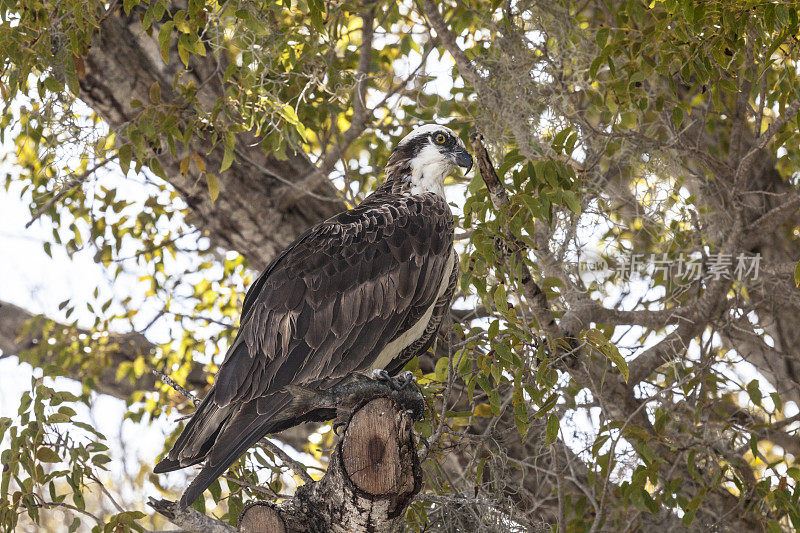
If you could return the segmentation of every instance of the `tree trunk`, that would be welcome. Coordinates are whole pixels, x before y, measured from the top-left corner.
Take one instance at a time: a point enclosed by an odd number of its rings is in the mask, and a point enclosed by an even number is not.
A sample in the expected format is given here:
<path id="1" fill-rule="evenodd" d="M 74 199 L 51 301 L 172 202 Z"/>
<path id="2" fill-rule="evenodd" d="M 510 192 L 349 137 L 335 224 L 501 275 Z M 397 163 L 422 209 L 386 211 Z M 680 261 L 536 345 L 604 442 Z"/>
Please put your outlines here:
<path id="1" fill-rule="evenodd" d="M 301 486 L 292 498 L 278 505 L 267 502 L 257 502 L 246 507 L 240 517 L 238 530 L 243 533 L 392 533 L 401 531 L 405 520 L 405 510 L 422 487 L 422 472 L 416 450 L 411 411 L 393 399 L 379 397 L 368 401 L 353 411 L 343 433 L 332 454 L 326 474 L 321 480 Z M 190 530 L 215 531 L 236 531 L 231 527 L 191 509 L 180 509 L 172 502 L 151 500 L 151 505 L 179 527 Z"/>

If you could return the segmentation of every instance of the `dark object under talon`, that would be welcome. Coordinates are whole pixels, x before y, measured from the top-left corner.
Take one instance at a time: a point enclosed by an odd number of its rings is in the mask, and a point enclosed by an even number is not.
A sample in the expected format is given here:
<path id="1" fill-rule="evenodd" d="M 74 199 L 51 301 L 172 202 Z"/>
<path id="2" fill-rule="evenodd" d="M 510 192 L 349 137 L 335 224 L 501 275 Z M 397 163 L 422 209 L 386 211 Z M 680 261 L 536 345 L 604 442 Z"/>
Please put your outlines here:
<path id="1" fill-rule="evenodd" d="M 392 376 L 384 370 L 375 370 L 371 377 L 360 375 L 351 379 L 346 382 L 327 389 L 318 389 L 311 387 L 290 386 L 286 388 L 293 396 L 292 416 L 310 421 L 323 421 L 335 418 L 333 429 L 338 436 L 338 429 L 345 424 L 351 411 L 373 399 L 380 397 L 390 398 L 409 411 L 416 421 L 422 418 L 426 408 L 425 400 L 416 384 L 412 372 L 404 372 L 396 376 Z"/>

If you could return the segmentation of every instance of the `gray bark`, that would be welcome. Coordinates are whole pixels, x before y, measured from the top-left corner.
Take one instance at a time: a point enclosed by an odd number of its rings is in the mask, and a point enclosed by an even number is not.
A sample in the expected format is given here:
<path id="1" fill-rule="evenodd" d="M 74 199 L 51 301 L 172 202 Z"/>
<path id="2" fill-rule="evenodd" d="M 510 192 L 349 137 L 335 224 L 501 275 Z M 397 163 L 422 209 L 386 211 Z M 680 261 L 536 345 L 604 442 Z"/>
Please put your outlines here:
<path id="1" fill-rule="evenodd" d="M 405 519 L 405 510 L 422 486 L 422 475 L 414 437 L 412 433 L 413 421 L 410 411 L 392 399 L 380 397 L 368 401 L 354 410 L 338 443 L 333 452 L 325 475 L 321 480 L 301 486 L 292 498 L 279 505 L 266 502 L 257 502 L 246 507 L 240 516 L 238 530 L 243 533 L 396 533 L 402 530 Z M 236 531 L 232 527 L 190 509 L 181 509 L 172 502 L 151 500 L 151 505 L 179 527 L 194 531 Z"/>

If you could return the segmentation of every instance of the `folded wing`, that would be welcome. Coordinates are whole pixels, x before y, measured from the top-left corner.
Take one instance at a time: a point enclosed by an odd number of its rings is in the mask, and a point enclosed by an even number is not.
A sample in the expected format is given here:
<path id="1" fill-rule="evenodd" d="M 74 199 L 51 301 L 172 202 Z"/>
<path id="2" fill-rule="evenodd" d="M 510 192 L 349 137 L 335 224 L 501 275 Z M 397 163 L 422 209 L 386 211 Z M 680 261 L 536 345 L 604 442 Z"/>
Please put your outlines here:
<path id="1" fill-rule="evenodd" d="M 354 372 L 369 370 L 383 349 L 418 321 L 435 304 L 452 259 L 453 219 L 446 202 L 435 194 L 382 198 L 380 202 L 364 202 L 356 208 L 333 217 L 303 234 L 267 267 L 245 296 L 240 329 L 218 372 L 214 385 L 165 459 L 155 468 L 156 472 L 173 470 L 208 459 L 206 466 L 181 499 L 188 505 L 245 451 L 266 434 L 303 422 L 284 415 L 292 400 L 285 388 L 288 384 L 329 388 Z"/>

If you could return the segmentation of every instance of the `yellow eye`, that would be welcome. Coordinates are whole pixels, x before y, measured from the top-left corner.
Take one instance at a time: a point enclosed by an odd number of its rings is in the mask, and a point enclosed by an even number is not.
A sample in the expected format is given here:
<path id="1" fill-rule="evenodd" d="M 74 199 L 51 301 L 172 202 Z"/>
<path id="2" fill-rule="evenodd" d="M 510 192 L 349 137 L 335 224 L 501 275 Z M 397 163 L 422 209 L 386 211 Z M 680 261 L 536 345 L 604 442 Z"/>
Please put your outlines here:
<path id="1" fill-rule="evenodd" d="M 435 143 L 440 144 L 444 144 L 447 140 L 446 136 L 442 133 L 439 133 L 435 134 L 434 139 Z"/>

